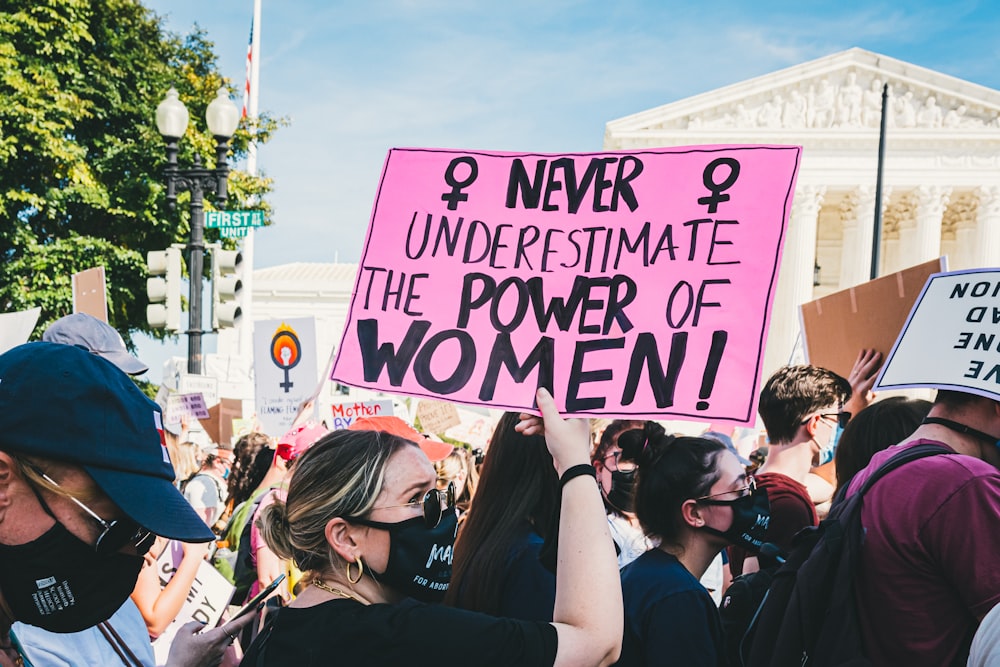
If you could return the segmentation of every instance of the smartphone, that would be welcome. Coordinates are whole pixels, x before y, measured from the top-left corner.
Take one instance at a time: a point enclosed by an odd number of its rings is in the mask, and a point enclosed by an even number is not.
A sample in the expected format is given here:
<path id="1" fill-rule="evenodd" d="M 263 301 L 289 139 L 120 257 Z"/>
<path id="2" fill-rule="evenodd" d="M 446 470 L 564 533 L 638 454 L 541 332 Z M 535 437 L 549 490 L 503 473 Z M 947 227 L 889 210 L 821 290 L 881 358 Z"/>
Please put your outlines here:
<path id="1" fill-rule="evenodd" d="M 285 577 L 284 573 L 280 575 L 250 600 L 232 616 L 229 620 L 234 620 L 240 618 L 246 614 L 256 610 L 257 606 L 276 590 Z"/>

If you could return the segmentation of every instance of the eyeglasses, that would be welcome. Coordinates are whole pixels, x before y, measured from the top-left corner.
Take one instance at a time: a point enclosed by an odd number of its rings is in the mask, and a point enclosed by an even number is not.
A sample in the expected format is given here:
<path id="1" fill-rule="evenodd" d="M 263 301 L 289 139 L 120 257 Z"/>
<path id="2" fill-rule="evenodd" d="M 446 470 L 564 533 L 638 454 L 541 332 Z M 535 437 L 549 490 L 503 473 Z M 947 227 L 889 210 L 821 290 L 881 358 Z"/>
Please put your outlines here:
<path id="1" fill-rule="evenodd" d="M 634 460 L 626 459 L 625 460 L 621 459 L 622 451 L 618 450 L 601 459 L 607 469 L 611 471 L 616 471 L 626 473 L 635 471 L 637 468 L 637 464 Z M 607 462 L 610 458 L 614 461 L 613 465 L 609 465 Z"/>
<path id="2" fill-rule="evenodd" d="M 740 488 L 703 496 L 693 499 L 697 502 L 712 505 L 723 505 L 730 504 L 734 499 L 722 501 L 714 500 L 713 499 L 723 495 L 737 494 L 736 499 L 751 495 L 756 491 L 757 487 L 754 476 L 748 476 L 746 485 Z"/>
<path id="3" fill-rule="evenodd" d="M 446 490 L 442 491 L 435 488 L 428 491 L 421 500 L 412 501 L 401 505 L 383 506 L 375 507 L 370 511 L 403 507 L 422 506 L 424 522 L 428 528 L 433 528 L 438 525 L 445 511 L 454 507 L 456 494 L 454 482 L 450 482 Z M 349 521 L 363 525 L 383 529 L 387 529 L 395 524 L 352 517 Z"/>
<path id="4" fill-rule="evenodd" d="M 818 416 L 823 419 L 833 422 L 836 422 L 838 426 L 842 429 L 846 427 L 852 416 L 852 413 L 847 411 L 841 411 L 834 413 L 820 413 Z M 800 425 L 805 425 L 812 418 L 811 416 L 800 423 Z"/>
<path id="5" fill-rule="evenodd" d="M 109 556 L 130 545 L 134 547 L 136 555 L 142 556 L 151 548 L 156 538 L 155 534 L 129 519 L 106 521 L 81 501 L 68 493 L 68 498 L 91 517 L 100 524 L 103 529 L 94 546 L 95 552 L 101 556 Z M 56 488 L 63 488 L 36 465 L 25 464 L 43 479 Z M 34 486 L 31 486 L 33 491 L 47 513 L 55 518 L 47 504 Z"/>

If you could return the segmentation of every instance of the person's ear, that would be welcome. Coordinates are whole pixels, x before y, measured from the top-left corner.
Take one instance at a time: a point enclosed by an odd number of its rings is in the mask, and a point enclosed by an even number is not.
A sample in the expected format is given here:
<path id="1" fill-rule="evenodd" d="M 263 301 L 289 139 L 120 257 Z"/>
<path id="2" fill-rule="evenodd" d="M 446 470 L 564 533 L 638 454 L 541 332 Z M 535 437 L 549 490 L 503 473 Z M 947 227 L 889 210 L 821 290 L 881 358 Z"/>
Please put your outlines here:
<path id="1" fill-rule="evenodd" d="M 11 482 L 15 475 L 16 464 L 12 458 L 5 452 L 0 451 L 0 513 L 5 512 L 10 505 L 11 501 L 10 496 L 10 490 Z M 0 520 L 2 520 L 2 515 L 0 515 Z"/>
<path id="2" fill-rule="evenodd" d="M 705 524 L 705 520 L 702 514 L 702 506 L 696 501 L 692 499 L 687 499 L 681 506 L 681 517 L 685 524 L 692 528 L 702 528 Z"/>
<path id="3" fill-rule="evenodd" d="M 335 517 L 328 522 L 325 528 L 325 536 L 328 544 L 345 562 L 352 563 L 360 556 L 364 556 L 365 539 L 363 530 L 353 525 L 341 517 Z"/>
<path id="4" fill-rule="evenodd" d="M 807 420 L 803 426 L 805 428 L 806 432 L 810 439 L 814 439 L 817 433 L 819 422 L 822 418 L 818 415 L 813 415 Z"/>

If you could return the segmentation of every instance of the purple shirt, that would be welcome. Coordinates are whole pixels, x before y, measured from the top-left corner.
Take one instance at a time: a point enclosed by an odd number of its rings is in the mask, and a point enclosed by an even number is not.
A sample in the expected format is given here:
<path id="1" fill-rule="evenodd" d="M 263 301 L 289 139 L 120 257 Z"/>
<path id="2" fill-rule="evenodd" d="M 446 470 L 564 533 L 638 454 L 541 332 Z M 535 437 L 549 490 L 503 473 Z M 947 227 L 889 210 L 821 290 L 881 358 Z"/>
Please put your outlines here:
<path id="1" fill-rule="evenodd" d="M 873 665 L 943 666 L 958 658 L 965 664 L 969 641 L 980 620 L 1000 599 L 1000 470 L 977 458 L 957 455 L 935 455 L 905 464 L 876 483 L 863 500 L 862 521 L 866 534 L 855 584 L 865 645 Z M 876 453 L 870 465 L 852 479 L 848 492 L 853 494 L 877 467 L 904 447 L 937 441 L 917 440 Z"/>

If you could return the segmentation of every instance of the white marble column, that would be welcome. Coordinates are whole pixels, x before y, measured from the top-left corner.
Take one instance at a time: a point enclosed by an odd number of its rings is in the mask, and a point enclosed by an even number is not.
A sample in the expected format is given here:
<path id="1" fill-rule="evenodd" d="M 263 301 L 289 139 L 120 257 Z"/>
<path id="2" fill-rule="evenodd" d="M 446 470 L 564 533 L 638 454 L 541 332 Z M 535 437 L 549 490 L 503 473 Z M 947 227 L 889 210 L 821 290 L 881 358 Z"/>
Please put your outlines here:
<path id="1" fill-rule="evenodd" d="M 875 188 L 871 186 L 860 186 L 848 195 L 841 207 L 843 230 L 843 240 L 841 268 L 839 287 L 843 289 L 868 281 L 870 276 L 875 203 Z"/>
<path id="2" fill-rule="evenodd" d="M 784 244 L 782 259 L 773 306 L 764 366 L 765 377 L 781 366 L 788 363 L 799 334 L 799 305 L 813 299 L 813 270 L 816 260 L 816 243 L 818 218 L 826 188 L 822 186 L 800 185 L 796 190 L 788 228 Z"/>
<path id="3" fill-rule="evenodd" d="M 931 260 L 940 256 L 941 250 L 942 219 L 950 197 L 951 189 L 938 186 L 919 186 L 915 192 L 917 202 L 916 215 L 916 222 L 911 256 L 906 258 L 907 262 L 903 268 Z"/>
<path id="4" fill-rule="evenodd" d="M 1000 267 L 1000 188 L 995 186 L 977 188 L 976 194 L 979 200 L 978 204 L 976 224 L 976 235 L 975 268 L 987 268 Z"/>

